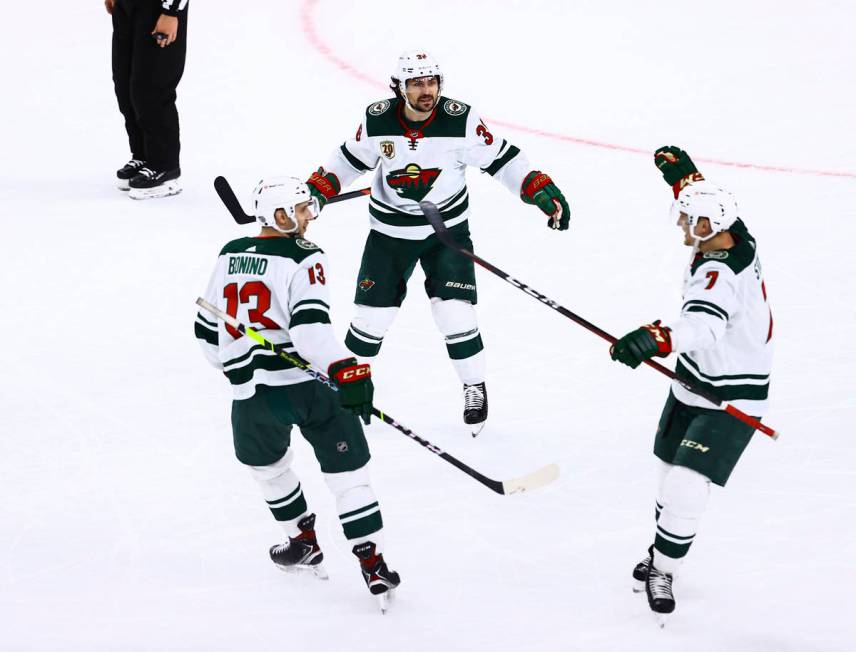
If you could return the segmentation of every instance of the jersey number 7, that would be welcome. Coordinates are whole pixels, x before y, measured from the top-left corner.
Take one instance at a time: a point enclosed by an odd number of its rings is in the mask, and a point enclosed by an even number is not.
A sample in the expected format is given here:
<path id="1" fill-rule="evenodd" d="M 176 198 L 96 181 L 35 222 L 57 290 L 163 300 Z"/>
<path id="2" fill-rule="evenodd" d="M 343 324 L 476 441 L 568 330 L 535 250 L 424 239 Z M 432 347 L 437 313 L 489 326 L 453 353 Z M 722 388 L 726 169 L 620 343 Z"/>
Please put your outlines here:
<path id="1" fill-rule="evenodd" d="M 271 307 L 271 293 L 268 287 L 261 281 L 251 281 L 244 284 L 239 291 L 237 282 L 224 286 L 223 295 L 227 302 L 226 312 L 233 317 L 237 317 L 239 305 L 249 303 L 251 298 L 255 297 L 255 307 L 248 309 L 248 319 L 254 325 L 259 324 L 262 328 L 275 329 L 281 329 L 279 325 L 264 314 Z M 243 335 L 227 323 L 226 330 L 235 340 Z"/>

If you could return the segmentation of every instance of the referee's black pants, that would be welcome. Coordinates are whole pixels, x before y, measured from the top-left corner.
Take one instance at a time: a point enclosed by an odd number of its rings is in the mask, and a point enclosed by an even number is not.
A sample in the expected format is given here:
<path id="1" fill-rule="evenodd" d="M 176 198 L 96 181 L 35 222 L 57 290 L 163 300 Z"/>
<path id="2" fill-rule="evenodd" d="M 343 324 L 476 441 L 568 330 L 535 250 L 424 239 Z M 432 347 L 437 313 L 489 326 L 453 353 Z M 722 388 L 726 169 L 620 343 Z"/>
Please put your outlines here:
<path id="1" fill-rule="evenodd" d="M 184 70 L 187 39 L 187 8 L 180 12 L 177 40 L 172 44 L 163 48 L 156 44 L 151 34 L 160 15 L 160 3 L 155 0 L 116 0 L 112 15 L 113 30 L 112 45 L 112 66 L 114 86 L 119 108 L 124 117 L 132 158 L 144 161 L 155 170 L 171 170 L 179 167 L 180 142 L 178 113 L 175 105 L 176 89 Z"/>

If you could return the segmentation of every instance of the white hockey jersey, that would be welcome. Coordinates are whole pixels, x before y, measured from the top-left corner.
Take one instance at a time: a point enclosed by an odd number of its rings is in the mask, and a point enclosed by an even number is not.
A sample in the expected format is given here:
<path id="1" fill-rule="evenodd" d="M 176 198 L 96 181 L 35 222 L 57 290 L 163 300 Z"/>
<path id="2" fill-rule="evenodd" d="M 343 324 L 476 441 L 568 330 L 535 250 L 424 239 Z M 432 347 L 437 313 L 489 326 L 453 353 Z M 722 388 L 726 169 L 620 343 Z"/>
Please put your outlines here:
<path id="1" fill-rule="evenodd" d="M 207 301 L 259 332 L 267 339 L 290 353 L 295 353 L 325 375 L 331 362 L 353 357 L 335 337 L 329 318 L 329 294 L 326 284 L 327 258 L 317 245 L 299 237 L 246 237 L 229 242 L 222 250 L 204 296 Z M 195 319 L 195 334 L 210 362 L 224 373 L 232 385 L 234 399 L 241 400 L 253 396 L 257 385 L 278 386 L 311 381 L 311 377 L 293 364 L 201 310 Z"/>
<path id="2" fill-rule="evenodd" d="M 381 100 L 369 106 L 353 138 L 347 140 L 332 155 L 324 167 L 326 172 L 336 174 L 343 189 L 368 170 L 375 170 L 369 205 L 371 228 L 391 237 L 413 240 L 427 239 L 433 232 L 417 203 L 425 198 L 437 205 L 447 226 L 451 227 L 467 220 L 469 213 L 465 172 L 468 166 L 475 166 L 494 177 L 519 198 L 523 181 L 530 170 L 527 158 L 518 148 L 492 133 L 474 110 L 462 102 L 441 96 L 431 116 L 423 123 L 409 123 L 404 116 L 403 102 L 395 98 Z"/>
<path id="3" fill-rule="evenodd" d="M 683 305 L 680 319 L 670 324 L 673 350 L 678 353 L 676 372 L 679 377 L 686 378 L 752 416 L 761 417 L 767 412 L 773 348 L 773 318 L 767 299 L 765 283 L 754 239 L 740 219 L 729 229 L 737 243 L 732 249 L 694 254 L 685 272 L 683 290 Z M 712 409 L 717 407 L 673 382 L 672 389 L 677 399 L 686 404 Z"/>

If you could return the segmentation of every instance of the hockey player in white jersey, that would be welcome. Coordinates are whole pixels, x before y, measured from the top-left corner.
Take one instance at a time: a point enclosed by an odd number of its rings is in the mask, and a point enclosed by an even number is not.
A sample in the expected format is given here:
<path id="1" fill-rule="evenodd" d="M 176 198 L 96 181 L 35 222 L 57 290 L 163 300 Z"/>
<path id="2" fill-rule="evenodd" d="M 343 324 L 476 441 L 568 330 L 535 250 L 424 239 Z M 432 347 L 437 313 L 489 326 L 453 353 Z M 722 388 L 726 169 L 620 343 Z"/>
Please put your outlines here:
<path id="1" fill-rule="evenodd" d="M 418 262 L 426 275 L 425 286 L 436 325 L 444 337 L 448 353 L 464 387 L 464 420 L 477 435 L 488 415 L 484 352 L 474 306 L 478 300 L 473 262 L 447 249 L 438 241 L 417 203 L 426 198 L 437 205 L 449 230 L 469 251 L 473 249 L 468 230 L 469 202 L 465 172 L 470 165 L 493 177 L 526 203 L 534 204 L 549 216 L 548 227 L 566 231 L 571 213 L 564 197 L 548 175 L 531 168 L 523 151 L 492 132 L 471 106 L 442 95 L 444 77 L 437 62 L 425 51 L 409 51 L 400 56 L 391 86 L 395 96 L 369 105 L 353 136 L 336 149 L 325 165 L 308 179 L 310 190 L 322 205 L 363 174 L 374 169 L 369 208 L 371 230 L 366 241 L 355 291 L 355 314 L 345 341 L 348 349 L 365 359 L 378 355 L 383 339 L 406 295 L 408 280 Z"/>
<path id="2" fill-rule="evenodd" d="M 382 596 L 400 583 L 399 575 L 388 568 L 383 558 L 383 524 L 380 509 L 368 477 L 369 449 L 357 414 L 368 424 L 371 415 L 373 390 L 369 364 L 360 364 L 336 338 L 330 323 L 326 257 L 320 248 L 303 237 L 309 221 L 318 215 L 318 204 L 303 181 L 286 176 L 261 181 L 254 193 L 254 214 L 262 227 L 259 236 L 233 240 L 222 248 L 204 299 L 256 330 L 285 351 L 295 353 L 328 376 L 340 389 L 335 393 L 286 360 L 225 324 L 215 322 L 203 313 L 196 314 L 195 332 L 209 361 L 226 375 L 233 387 L 232 426 L 236 456 L 258 481 L 269 509 L 286 533 L 287 541 L 270 549 L 271 560 L 282 569 L 311 569 L 324 578 L 323 557 L 314 528 L 316 514 L 310 513 L 299 480 L 291 467 L 293 452 L 290 446 L 291 429 L 295 424 L 312 446 L 327 485 L 335 497 L 340 522 L 371 593 Z"/>
<path id="3" fill-rule="evenodd" d="M 693 248 L 684 278 L 681 317 L 663 324 L 659 320 L 626 334 L 611 347 L 611 357 L 634 368 L 649 358 L 677 353 L 676 374 L 683 377 L 758 419 L 766 413 L 773 347 L 773 322 L 755 241 L 738 215 L 738 207 L 730 193 L 705 180 L 684 150 L 671 146 L 656 150 L 655 162 L 676 195 L 671 214 L 684 234 L 684 244 Z M 656 506 L 656 532 L 647 556 L 632 571 L 637 591 L 646 591 L 650 608 L 662 619 L 675 608 L 672 580 L 693 541 L 708 498 L 711 482 L 724 487 L 754 430 L 674 381 L 655 435 L 654 454 L 660 459 L 660 480 Z"/>

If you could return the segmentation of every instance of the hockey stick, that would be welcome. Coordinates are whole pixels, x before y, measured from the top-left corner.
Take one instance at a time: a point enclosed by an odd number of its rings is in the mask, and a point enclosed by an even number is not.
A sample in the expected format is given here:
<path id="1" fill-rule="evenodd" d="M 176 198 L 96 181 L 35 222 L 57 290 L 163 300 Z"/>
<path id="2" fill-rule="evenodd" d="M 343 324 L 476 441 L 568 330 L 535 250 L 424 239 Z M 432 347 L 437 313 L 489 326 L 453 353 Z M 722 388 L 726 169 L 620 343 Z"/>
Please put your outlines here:
<path id="1" fill-rule="evenodd" d="M 614 344 L 618 339 L 562 306 L 545 295 L 519 281 L 497 267 L 469 251 L 457 242 L 447 229 L 437 207 L 431 202 L 423 201 L 419 203 L 426 218 L 443 244 L 468 258 L 527 294 L 539 300 L 544 304 L 604 339 Z M 774 439 L 778 439 L 778 432 L 689 380 L 678 378 L 674 372 L 653 360 L 649 359 L 644 361 L 649 366 L 677 382 L 687 390 L 706 399 L 737 419 Z"/>
<path id="2" fill-rule="evenodd" d="M 549 484 L 558 477 L 559 467 L 555 464 L 549 464 L 529 474 L 504 481 L 491 479 L 447 453 L 431 442 L 422 438 L 387 414 L 373 407 L 372 414 L 379 419 L 415 441 L 433 453 L 497 493 L 504 495 L 532 490 Z M 339 389 L 328 377 L 314 369 L 301 358 L 282 350 L 253 329 L 245 325 L 200 297 L 195 302 L 201 307 L 222 320 L 241 333 L 246 335 L 269 350 L 306 372 L 314 379 L 336 391 Z"/>
<path id="3" fill-rule="evenodd" d="M 216 192 L 234 219 L 239 224 L 248 224 L 256 221 L 255 217 L 245 212 L 227 180 L 222 176 L 217 176 L 214 181 L 214 187 Z M 343 193 L 330 198 L 327 203 L 334 203 L 370 194 L 371 188 L 364 188 L 359 190 Z"/>

